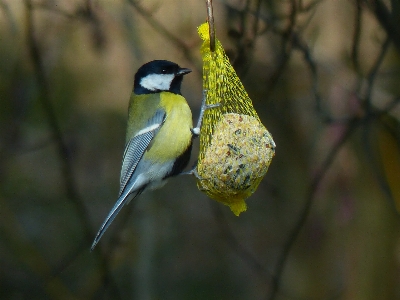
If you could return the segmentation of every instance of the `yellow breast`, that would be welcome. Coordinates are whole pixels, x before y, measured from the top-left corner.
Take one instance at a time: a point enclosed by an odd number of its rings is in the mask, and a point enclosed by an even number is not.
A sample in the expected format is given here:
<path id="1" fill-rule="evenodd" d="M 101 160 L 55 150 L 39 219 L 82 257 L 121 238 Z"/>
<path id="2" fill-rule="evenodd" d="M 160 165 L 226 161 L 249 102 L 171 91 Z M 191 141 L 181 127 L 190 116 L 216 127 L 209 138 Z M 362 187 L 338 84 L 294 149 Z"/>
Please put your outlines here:
<path id="1" fill-rule="evenodd" d="M 191 129 L 193 128 L 192 116 L 191 111 L 184 97 L 179 95 L 167 92 L 162 92 L 160 95 L 160 106 L 166 111 L 167 115 L 166 119 L 162 127 L 158 133 L 150 151 L 152 157 L 156 156 L 159 161 L 165 161 L 176 158 L 185 152 L 191 143 L 192 137 Z"/>

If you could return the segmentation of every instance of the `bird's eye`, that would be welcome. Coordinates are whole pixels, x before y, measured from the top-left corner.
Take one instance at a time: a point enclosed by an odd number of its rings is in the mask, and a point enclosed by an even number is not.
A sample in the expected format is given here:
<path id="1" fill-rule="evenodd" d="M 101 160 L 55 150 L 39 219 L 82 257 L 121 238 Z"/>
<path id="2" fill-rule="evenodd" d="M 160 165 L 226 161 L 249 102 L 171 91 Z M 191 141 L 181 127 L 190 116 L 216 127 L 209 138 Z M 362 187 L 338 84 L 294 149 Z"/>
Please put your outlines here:
<path id="1" fill-rule="evenodd" d="M 167 69 L 162 69 L 161 72 L 162 74 L 166 74 L 167 73 Z"/>

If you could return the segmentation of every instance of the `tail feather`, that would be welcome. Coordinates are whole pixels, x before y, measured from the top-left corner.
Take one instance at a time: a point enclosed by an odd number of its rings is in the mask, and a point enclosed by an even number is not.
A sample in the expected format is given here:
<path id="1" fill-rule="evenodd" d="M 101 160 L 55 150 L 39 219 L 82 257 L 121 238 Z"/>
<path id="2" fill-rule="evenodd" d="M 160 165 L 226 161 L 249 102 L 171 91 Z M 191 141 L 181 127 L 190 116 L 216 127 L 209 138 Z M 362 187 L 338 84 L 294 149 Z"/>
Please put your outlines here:
<path id="1" fill-rule="evenodd" d="M 105 232 L 111 224 L 124 205 L 127 204 L 133 199 L 140 195 L 143 191 L 145 187 L 143 187 L 135 192 L 133 196 L 132 197 L 132 193 L 130 194 L 122 194 L 113 207 L 104 221 L 99 230 L 93 242 L 91 247 L 91 251 L 93 251 L 95 247 Z"/>

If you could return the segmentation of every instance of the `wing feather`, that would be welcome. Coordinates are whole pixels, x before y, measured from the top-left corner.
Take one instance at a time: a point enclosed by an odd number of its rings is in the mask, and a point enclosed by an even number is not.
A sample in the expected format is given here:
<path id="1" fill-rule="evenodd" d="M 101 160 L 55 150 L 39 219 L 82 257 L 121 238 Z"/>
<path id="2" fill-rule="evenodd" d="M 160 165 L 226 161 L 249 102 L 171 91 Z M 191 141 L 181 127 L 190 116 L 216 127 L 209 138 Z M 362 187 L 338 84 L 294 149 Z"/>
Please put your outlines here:
<path id="1" fill-rule="evenodd" d="M 120 182 L 120 186 L 119 197 L 122 194 L 129 181 L 132 179 L 137 166 L 145 152 L 151 142 L 164 122 L 166 117 L 166 112 L 162 109 L 158 109 L 154 115 L 149 119 L 144 129 L 140 130 L 134 137 L 129 140 L 125 148 L 121 172 Z"/>

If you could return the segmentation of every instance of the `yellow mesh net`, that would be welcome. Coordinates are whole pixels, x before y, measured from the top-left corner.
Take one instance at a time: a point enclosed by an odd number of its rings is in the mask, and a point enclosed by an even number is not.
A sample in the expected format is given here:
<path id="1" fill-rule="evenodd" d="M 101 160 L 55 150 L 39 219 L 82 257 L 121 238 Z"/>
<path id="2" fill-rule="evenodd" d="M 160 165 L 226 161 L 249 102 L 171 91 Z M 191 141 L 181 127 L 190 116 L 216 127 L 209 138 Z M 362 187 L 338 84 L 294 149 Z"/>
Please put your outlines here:
<path id="1" fill-rule="evenodd" d="M 200 135 L 200 151 L 197 169 L 198 176 L 197 181 L 198 188 L 206 193 L 209 197 L 229 206 L 234 214 L 238 215 L 247 209 L 245 201 L 257 188 L 267 171 L 275 151 L 275 144 L 269 132 L 262 124 L 244 87 L 230 63 L 219 40 L 215 39 L 215 51 L 211 53 L 210 46 L 209 27 L 207 22 L 198 27 L 198 32 L 203 42 L 201 49 L 203 64 L 203 88 L 206 92 L 206 105 L 221 104 L 216 107 L 207 109 L 204 114 Z"/>

